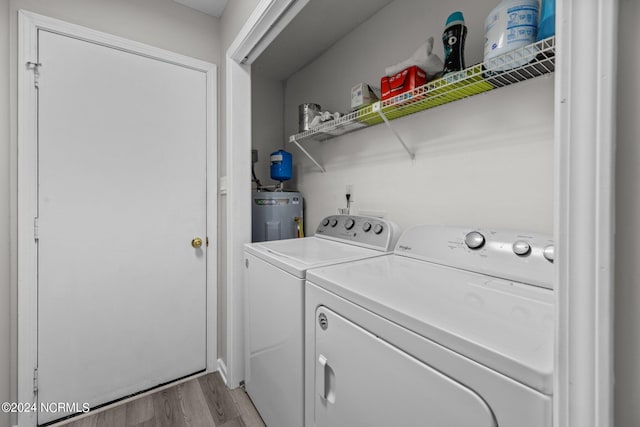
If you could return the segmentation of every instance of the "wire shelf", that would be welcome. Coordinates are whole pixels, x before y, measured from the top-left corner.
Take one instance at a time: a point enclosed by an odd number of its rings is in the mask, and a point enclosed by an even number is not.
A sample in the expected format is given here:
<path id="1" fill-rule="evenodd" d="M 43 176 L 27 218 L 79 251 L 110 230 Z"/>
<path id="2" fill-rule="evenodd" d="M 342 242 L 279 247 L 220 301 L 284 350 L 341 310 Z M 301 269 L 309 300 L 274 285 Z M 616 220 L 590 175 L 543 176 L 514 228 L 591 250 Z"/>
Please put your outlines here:
<path id="1" fill-rule="evenodd" d="M 308 140 L 322 141 L 367 127 L 398 118 L 475 95 L 554 72 L 555 68 L 555 36 L 505 53 L 461 71 L 452 73 L 390 99 L 380 101 L 334 120 L 325 122 L 314 128 L 290 137 L 290 142 L 297 143 Z"/>

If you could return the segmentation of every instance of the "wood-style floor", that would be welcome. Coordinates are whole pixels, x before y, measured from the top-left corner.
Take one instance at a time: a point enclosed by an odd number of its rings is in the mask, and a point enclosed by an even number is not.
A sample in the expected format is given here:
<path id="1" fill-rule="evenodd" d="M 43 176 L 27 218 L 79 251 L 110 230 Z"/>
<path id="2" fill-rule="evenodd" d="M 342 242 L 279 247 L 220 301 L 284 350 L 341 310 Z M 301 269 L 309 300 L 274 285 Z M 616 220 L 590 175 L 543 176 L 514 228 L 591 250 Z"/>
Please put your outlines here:
<path id="1" fill-rule="evenodd" d="M 266 427 L 243 389 L 228 390 L 218 373 L 212 373 L 145 396 L 66 424 L 63 427 L 229 427 Z"/>

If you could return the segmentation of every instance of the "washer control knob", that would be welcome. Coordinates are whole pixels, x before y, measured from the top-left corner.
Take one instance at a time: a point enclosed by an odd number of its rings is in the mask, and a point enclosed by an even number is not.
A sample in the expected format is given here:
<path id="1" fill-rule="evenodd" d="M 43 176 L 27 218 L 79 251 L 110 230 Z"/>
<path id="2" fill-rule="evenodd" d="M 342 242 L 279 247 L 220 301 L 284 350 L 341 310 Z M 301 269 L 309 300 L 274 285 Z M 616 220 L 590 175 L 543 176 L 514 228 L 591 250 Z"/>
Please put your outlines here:
<path id="1" fill-rule="evenodd" d="M 521 256 L 526 256 L 530 254 L 531 250 L 531 248 L 528 242 L 521 240 L 517 240 L 519 241 L 514 242 L 512 246 L 513 251 L 516 255 Z"/>
<path id="2" fill-rule="evenodd" d="M 483 246 L 485 242 L 485 238 L 484 237 L 481 233 L 476 231 L 473 231 L 468 233 L 465 237 L 465 242 L 467 246 L 471 249 L 479 249 Z"/>
<path id="3" fill-rule="evenodd" d="M 370 231 L 372 227 L 371 223 L 367 222 L 365 222 L 362 227 L 364 232 L 368 232 Z"/>
<path id="4" fill-rule="evenodd" d="M 549 245 L 544 248 L 543 253 L 544 258 L 551 262 L 554 262 L 555 250 L 554 245 Z"/>
<path id="5" fill-rule="evenodd" d="M 355 224 L 355 222 L 352 218 L 348 218 L 345 222 L 344 226 L 345 228 L 345 229 L 349 230 L 353 228 Z"/>
<path id="6" fill-rule="evenodd" d="M 373 229 L 374 233 L 377 234 L 381 234 L 384 228 L 382 224 L 376 224 Z"/>
<path id="7" fill-rule="evenodd" d="M 334 218 L 334 219 L 331 220 L 331 227 L 336 227 L 336 226 L 338 222 L 338 220 Z"/>
<path id="8" fill-rule="evenodd" d="M 322 222 L 322 226 L 326 226 L 325 227 L 329 225 L 329 221 L 330 222 L 328 218 L 325 218 Z"/>

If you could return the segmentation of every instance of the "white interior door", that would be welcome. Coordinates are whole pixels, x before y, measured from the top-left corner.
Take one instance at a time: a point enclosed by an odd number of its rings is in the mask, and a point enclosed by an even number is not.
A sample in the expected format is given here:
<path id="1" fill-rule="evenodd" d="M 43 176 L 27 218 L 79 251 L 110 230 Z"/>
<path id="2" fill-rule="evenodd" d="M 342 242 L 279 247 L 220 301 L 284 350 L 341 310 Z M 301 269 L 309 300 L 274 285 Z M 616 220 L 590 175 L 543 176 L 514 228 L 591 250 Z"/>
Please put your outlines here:
<path id="1" fill-rule="evenodd" d="M 205 369 L 206 364 L 206 244 L 199 249 L 192 247 L 192 238 L 206 236 L 206 196 L 207 80 L 204 72 L 74 38 L 41 30 L 38 35 L 40 71 L 39 89 L 38 204 L 39 229 L 38 252 L 38 401 L 43 402 L 89 403 L 93 407 Z M 40 412 L 38 422 L 47 422 L 67 414 Z"/>

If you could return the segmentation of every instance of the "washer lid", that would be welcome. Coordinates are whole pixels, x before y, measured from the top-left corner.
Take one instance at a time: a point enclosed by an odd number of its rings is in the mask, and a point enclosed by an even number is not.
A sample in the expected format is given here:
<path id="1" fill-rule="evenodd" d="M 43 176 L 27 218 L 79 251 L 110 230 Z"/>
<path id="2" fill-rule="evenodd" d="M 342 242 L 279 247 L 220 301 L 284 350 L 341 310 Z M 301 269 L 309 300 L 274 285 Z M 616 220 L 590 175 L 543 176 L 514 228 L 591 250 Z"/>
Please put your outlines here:
<path id="1" fill-rule="evenodd" d="M 554 325 L 553 291 L 396 255 L 388 255 L 378 258 L 311 270 L 307 276 L 307 280 L 408 329 L 432 340 L 473 360 L 546 394 L 552 394 Z"/>
<path id="2" fill-rule="evenodd" d="M 307 238 L 292 239 L 245 244 L 245 251 L 273 264 L 298 277 L 305 278 L 306 269 L 384 255 L 385 253 L 378 250 L 370 249 L 326 239 L 314 237 L 305 237 Z"/>

